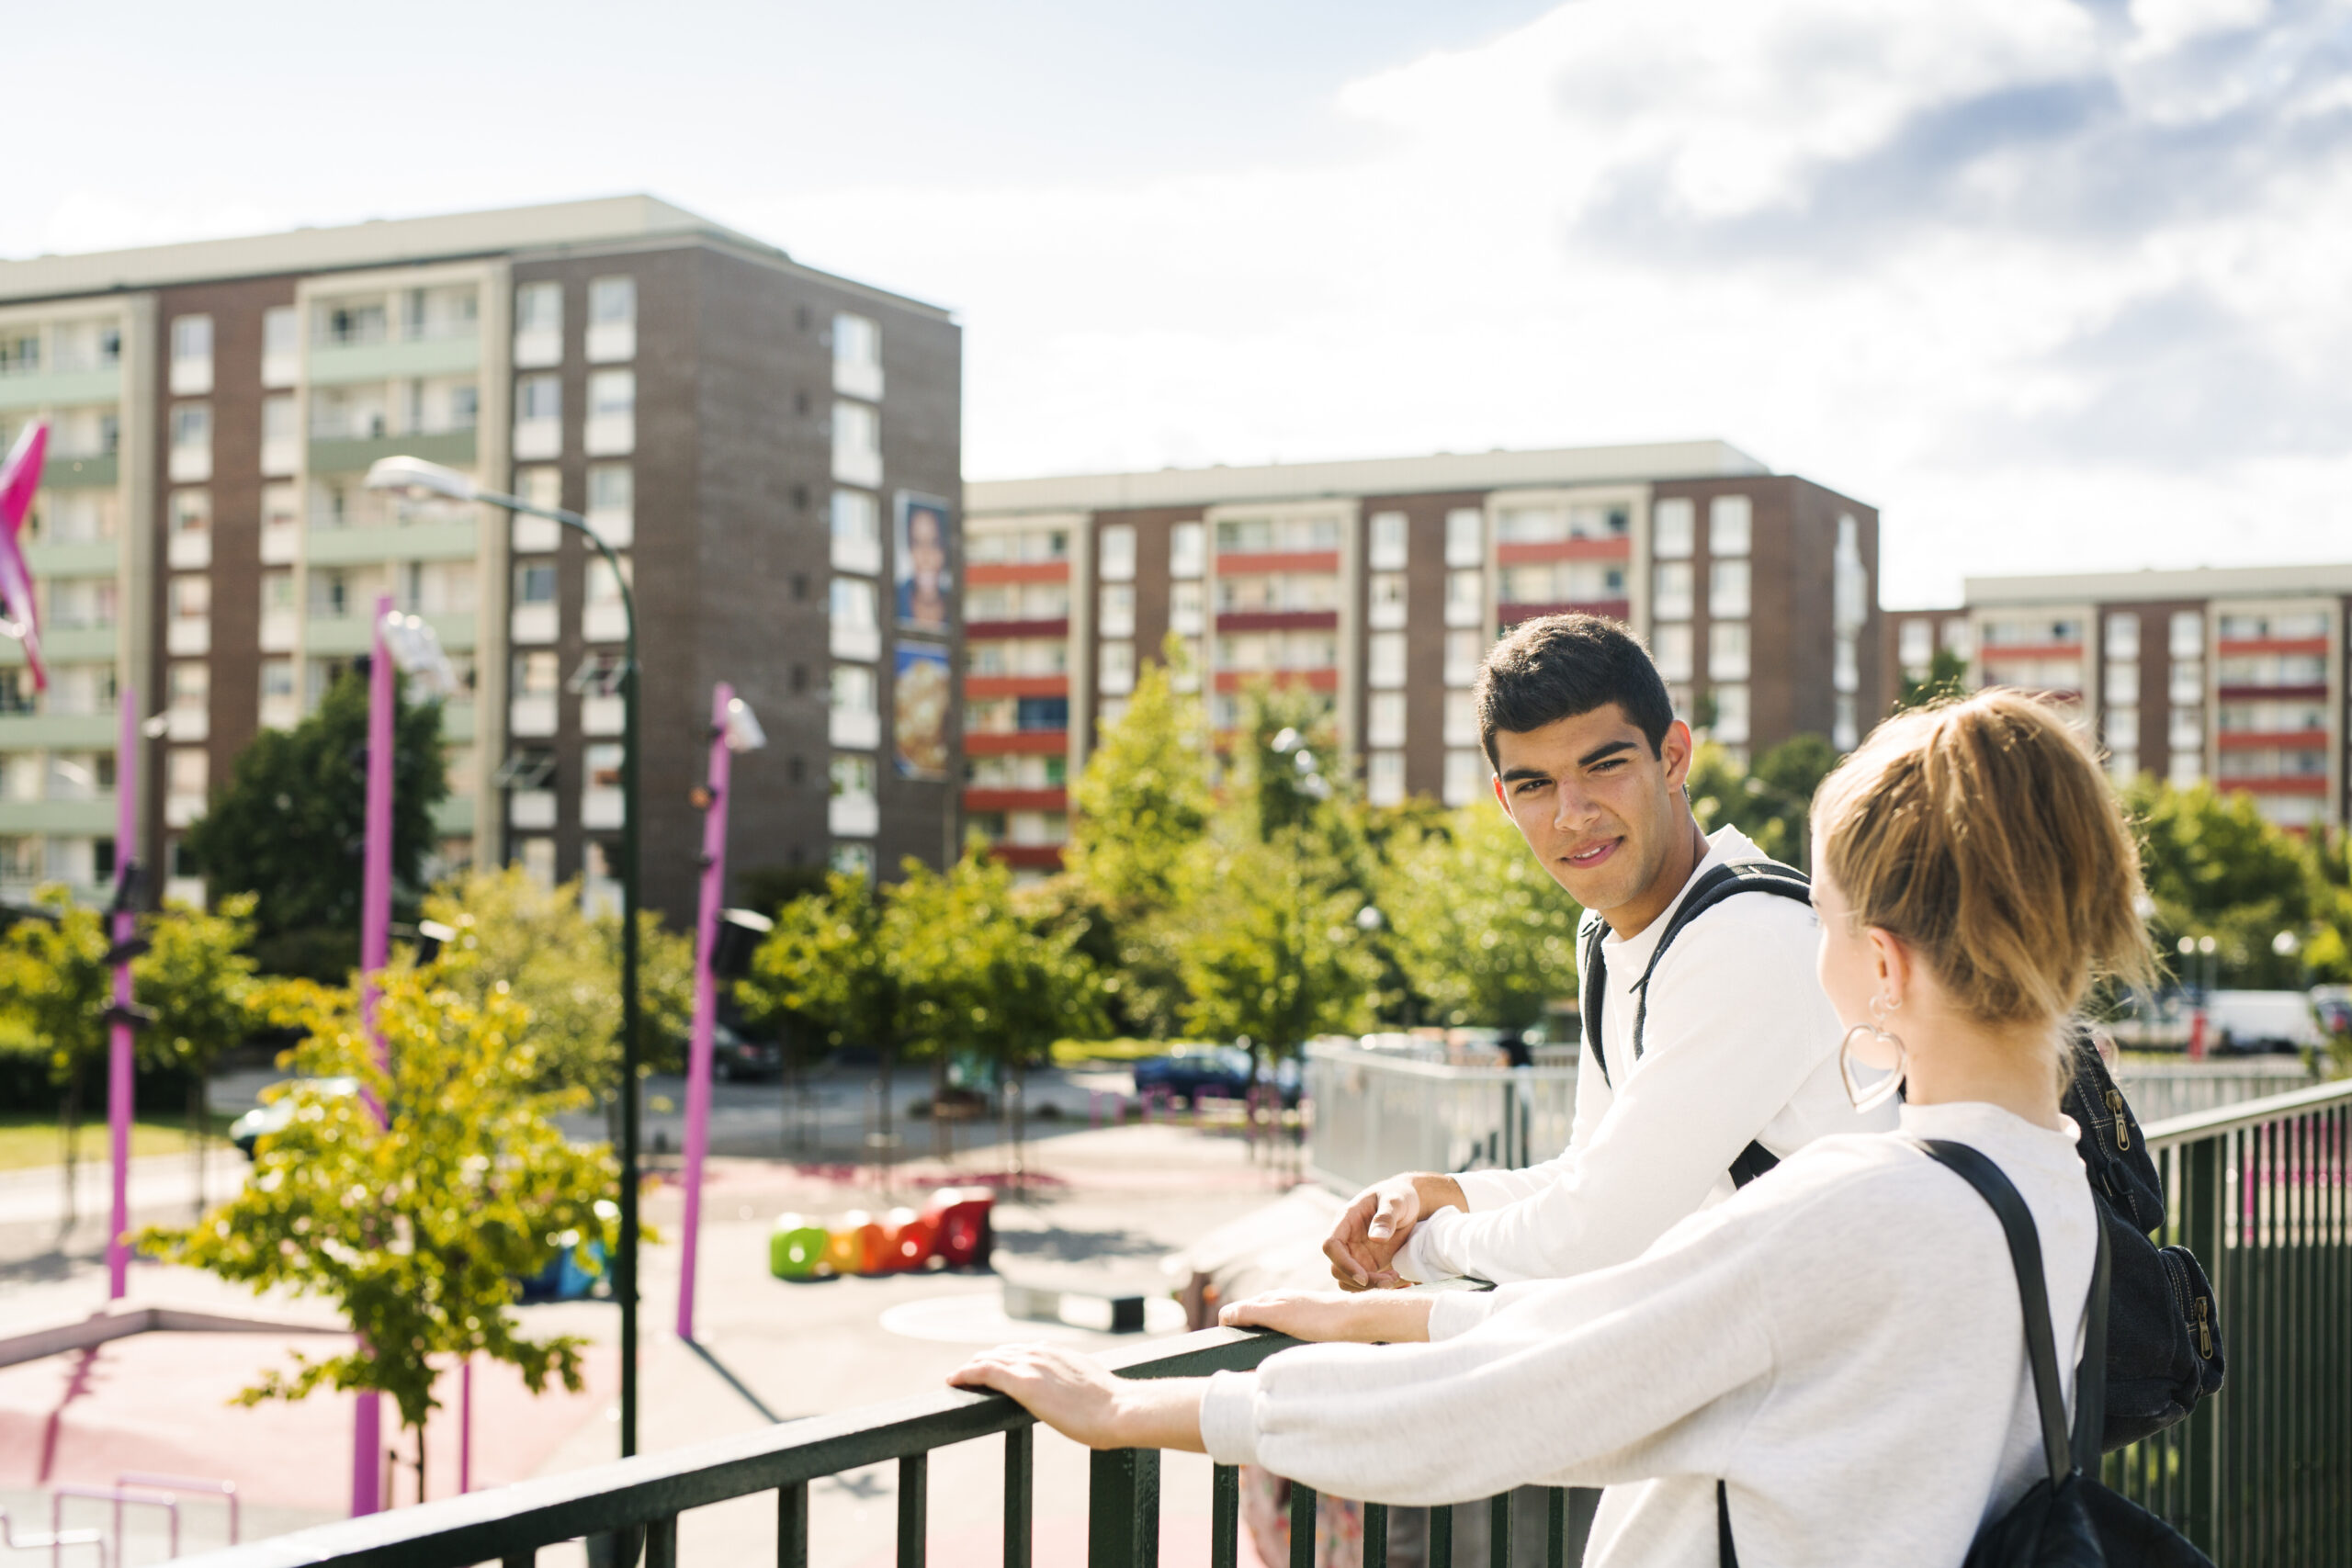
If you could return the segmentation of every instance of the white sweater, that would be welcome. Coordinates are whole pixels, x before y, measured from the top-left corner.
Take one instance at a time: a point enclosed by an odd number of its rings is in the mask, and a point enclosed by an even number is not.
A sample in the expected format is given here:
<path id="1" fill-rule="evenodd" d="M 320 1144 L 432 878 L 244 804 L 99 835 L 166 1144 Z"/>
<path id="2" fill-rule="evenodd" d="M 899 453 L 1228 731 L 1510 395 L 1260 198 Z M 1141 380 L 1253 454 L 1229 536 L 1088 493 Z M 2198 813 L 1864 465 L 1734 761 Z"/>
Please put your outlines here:
<path id="1" fill-rule="evenodd" d="M 1602 1031 L 1611 1081 L 1604 1079 L 1588 1044 L 1580 1055 L 1572 1139 L 1563 1156 L 1526 1169 L 1459 1173 L 1469 1213 L 1445 1208 L 1421 1221 L 1396 1257 L 1397 1272 L 1419 1281 L 1471 1274 L 1498 1283 L 1562 1278 L 1632 1259 L 1679 1221 L 1735 1190 L 1726 1169 L 1752 1140 L 1781 1158 L 1822 1135 L 1887 1130 L 1895 1123 L 1892 1104 L 1863 1115 L 1853 1111 L 1836 1066 L 1842 1027 L 1816 980 L 1818 922 L 1808 906 L 1770 894 L 1745 894 L 1718 905 L 1676 938 L 1651 980 L 1642 1056 L 1633 1049 L 1636 983 L 1683 896 L 1634 936 L 1603 938 L 1606 977 Z M 1721 863 L 1763 858 L 1754 841 L 1728 826 L 1716 831 L 1690 880 Z"/>
<path id="2" fill-rule="evenodd" d="M 1716 1562 L 1715 1480 L 1724 1477 L 1742 1568 L 1927 1568 L 1961 1563 L 1980 1524 L 2014 1502 L 2043 1471 L 2015 1274 L 1996 1217 L 1972 1187 L 1897 1136 L 1858 1134 L 1816 1141 L 1725 1202 L 1682 1222 L 1634 1262 L 1575 1278 L 1435 1298 L 1427 1346 L 1307 1346 L 1273 1356 L 1254 1373 L 1217 1373 L 1204 1399 L 1201 1435 L 1217 1462 L 1255 1464 L 1332 1495 L 1408 1506 L 1472 1501 L 1522 1484 L 1607 1486 L 1586 1562 L 1613 1568 L 1712 1568 Z M 2023 1196 L 2038 1226 L 2058 1345 L 2078 1348 L 2095 1248 L 2095 1210 L 2071 1124 L 2052 1133 L 1984 1103 L 1905 1108 L 1904 1133 L 1966 1142 L 1995 1159 Z"/>

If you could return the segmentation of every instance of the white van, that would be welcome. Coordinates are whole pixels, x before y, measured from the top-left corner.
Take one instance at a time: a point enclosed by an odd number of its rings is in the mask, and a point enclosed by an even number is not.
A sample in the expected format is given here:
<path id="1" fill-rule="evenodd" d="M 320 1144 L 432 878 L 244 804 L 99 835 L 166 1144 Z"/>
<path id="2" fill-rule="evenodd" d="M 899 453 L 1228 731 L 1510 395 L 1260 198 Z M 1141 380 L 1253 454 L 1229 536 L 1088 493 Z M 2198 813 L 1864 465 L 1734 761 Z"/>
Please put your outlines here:
<path id="1" fill-rule="evenodd" d="M 2301 1051 L 2322 1046 L 2324 1038 L 2308 995 L 2301 991 L 2215 990 L 2205 1001 L 2207 1047 L 2210 1053 L 2253 1054 Z"/>

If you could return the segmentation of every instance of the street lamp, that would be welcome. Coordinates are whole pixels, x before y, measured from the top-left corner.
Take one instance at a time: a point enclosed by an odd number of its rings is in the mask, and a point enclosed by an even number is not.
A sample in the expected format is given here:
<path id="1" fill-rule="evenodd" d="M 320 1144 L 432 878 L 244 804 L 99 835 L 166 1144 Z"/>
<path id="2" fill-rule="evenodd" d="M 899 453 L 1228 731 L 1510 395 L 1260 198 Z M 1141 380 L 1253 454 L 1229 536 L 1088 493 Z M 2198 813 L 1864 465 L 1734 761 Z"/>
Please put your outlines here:
<path id="1" fill-rule="evenodd" d="M 637 1452 L 639 1393 L 638 1342 L 638 1258 L 639 1231 L 639 679 L 637 628 L 631 584 L 616 553 L 579 513 L 483 489 L 468 475 L 413 457 L 397 456 L 378 460 L 366 475 L 366 488 L 480 503 L 548 519 L 582 536 L 611 567 L 620 591 L 626 623 L 625 656 L 619 678 L 624 703 L 622 790 L 623 807 L 620 876 L 622 884 L 622 1014 L 620 1240 L 615 1262 L 615 1291 L 621 1314 L 620 1452 L 625 1459 Z"/>

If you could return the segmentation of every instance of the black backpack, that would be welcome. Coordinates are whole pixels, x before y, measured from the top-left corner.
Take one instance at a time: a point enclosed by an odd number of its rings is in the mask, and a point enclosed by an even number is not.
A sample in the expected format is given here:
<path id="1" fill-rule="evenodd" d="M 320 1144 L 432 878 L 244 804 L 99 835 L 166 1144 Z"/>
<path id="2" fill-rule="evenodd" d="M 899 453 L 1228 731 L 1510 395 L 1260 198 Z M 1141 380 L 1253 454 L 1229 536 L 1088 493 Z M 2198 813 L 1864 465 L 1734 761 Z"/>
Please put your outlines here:
<path id="1" fill-rule="evenodd" d="M 2076 1416 L 2070 1434 L 2036 1227 L 2025 1201 L 1993 1160 L 1969 1145 L 1945 1140 L 1910 1139 L 1916 1147 L 1967 1181 L 1993 1209 L 2003 1228 L 2015 1270 L 2048 1472 L 2004 1514 L 1979 1530 L 1962 1568 L 2215 1568 L 2210 1559 L 2164 1521 L 2097 1481 L 2099 1449 L 2093 1434 L 2105 1427 L 2103 1363 L 2107 1360 L 2111 1249 L 2103 1204 L 2078 1382 Z M 1737 1568 L 1724 1483 L 1717 1483 L 1718 1555 L 1721 1568 Z"/>
<path id="2" fill-rule="evenodd" d="M 1719 864 L 1697 878 L 1676 908 L 1633 989 L 1636 1006 L 1632 1044 L 1637 1061 L 1642 1055 L 1646 1012 L 1646 988 L 1663 955 L 1685 927 L 1729 897 L 1757 892 L 1810 904 L 1810 882 L 1803 872 L 1781 863 L 1768 859 Z M 1583 944 L 1579 1000 L 1583 1035 L 1605 1084 L 1611 1080 L 1600 1026 L 1605 994 L 1605 964 L 1601 944 L 1609 928 L 1598 913 L 1589 917 L 1580 939 Z M 1759 1143 L 1751 1141 L 1729 1168 L 1736 1186 L 1743 1186 L 1777 1166 L 1777 1158 Z"/>
<path id="3" fill-rule="evenodd" d="M 2073 1067 L 2061 1106 L 2081 1129 L 2078 1151 L 2085 1163 L 2112 1260 L 2111 1314 L 2106 1359 L 2106 1396 L 2102 1447 L 2109 1452 L 2171 1426 L 2223 1385 L 2225 1364 L 2214 1291 L 2198 1260 L 2185 1247 L 2156 1245 L 2152 1236 L 2166 1217 L 2160 1177 L 2131 1109 L 2110 1077 L 2089 1032 L 2077 1030 L 2071 1043 Z"/>

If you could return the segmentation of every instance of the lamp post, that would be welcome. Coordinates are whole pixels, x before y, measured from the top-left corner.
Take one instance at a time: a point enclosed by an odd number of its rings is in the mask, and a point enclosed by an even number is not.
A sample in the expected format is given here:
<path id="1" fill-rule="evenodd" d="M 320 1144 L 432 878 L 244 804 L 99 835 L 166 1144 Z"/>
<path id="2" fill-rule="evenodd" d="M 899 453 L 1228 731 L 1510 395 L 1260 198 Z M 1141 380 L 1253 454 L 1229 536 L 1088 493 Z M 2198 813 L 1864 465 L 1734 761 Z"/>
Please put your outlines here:
<path id="1" fill-rule="evenodd" d="M 582 536 L 612 568 L 621 593 L 627 632 L 621 685 L 624 699 L 623 823 L 620 868 L 622 889 L 620 1239 L 615 1261 L 614 1286 L 621 1318 L 620 1455 L 632 1458 L 637 1450 L 639 1395 L 638 1339 L 638 1256 L 639 1229 L 639 716 L 640 687 L 633 590 L 616 555 L 579 513 L 483 489 L 466 474 L 412 457 L 397 456 L 374 463 L 365 480 L 366 487 L 488 504 L 505 511 L 544 517 Z"/>
<path id="2" fill-rule="evenodd" d="M 719 936 L 725 874 L 725 852 L 729 806 L 732 753 L 763 748 L 766 738 L 750 706 L 723 681 L 714 690 L 696 948 L 695 1006 L 687 1077 L 683 1170 L 684 1224 L 676 1327 L 681 1339 L 694 1341 L 703 1169 L 707 1143 L 716 1020 L 716 948 Z"/>

